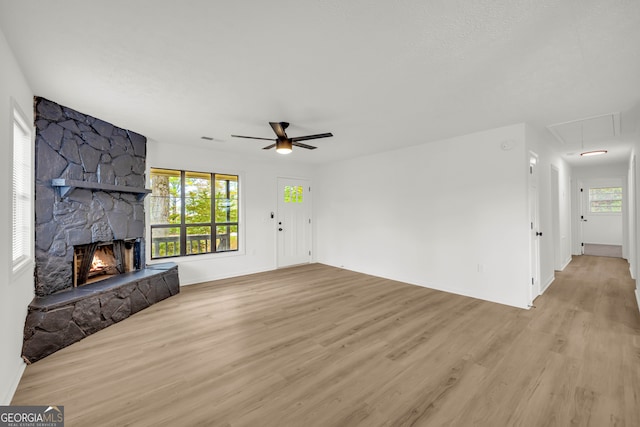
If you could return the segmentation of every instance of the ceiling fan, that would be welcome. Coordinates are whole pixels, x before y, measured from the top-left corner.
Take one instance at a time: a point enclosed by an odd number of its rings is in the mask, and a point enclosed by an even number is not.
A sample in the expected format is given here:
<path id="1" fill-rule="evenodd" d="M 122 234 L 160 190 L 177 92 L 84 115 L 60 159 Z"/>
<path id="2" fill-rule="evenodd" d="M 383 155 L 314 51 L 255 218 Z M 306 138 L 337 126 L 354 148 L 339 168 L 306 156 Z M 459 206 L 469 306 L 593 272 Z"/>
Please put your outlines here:
<path id="1" fill-rule="evenodd" d="M 277 136 L 277 138 L 266 138 L 246 136 L 236 135 L 230 135 L 233 137 L 263 140 L 275 141 L 275 143 L 262 148 L 266 150 L 275 147 L 277 152 L 282 154 L 286 154 L 292 152 L 292 146 L 295 146 L 312 150 L 317 148 L 317 147 L 301 143 L 299 142 L 302 141 L 322 138 L 333 137 L 333 133 L 325 133 L 289 138 L 285 132 L 285 129 L 289 126 L 289 122 L 268 122 Z"/>

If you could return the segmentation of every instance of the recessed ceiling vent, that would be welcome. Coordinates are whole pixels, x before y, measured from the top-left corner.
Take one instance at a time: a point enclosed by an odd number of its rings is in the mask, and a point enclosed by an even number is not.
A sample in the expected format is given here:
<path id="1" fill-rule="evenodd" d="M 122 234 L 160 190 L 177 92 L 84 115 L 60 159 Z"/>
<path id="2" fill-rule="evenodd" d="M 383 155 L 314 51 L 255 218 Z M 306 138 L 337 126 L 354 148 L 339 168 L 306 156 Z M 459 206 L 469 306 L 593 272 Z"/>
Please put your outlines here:
<path id="1" fill-rule="evenodd" d="M 620 113 L 616 112 L 603 115 L 570 121 L 547 126 L 549 130 L 557 139 L 562 144 L 567 147 L 578 147 L 589 143 L 611 141 L 620 135 Z"/>

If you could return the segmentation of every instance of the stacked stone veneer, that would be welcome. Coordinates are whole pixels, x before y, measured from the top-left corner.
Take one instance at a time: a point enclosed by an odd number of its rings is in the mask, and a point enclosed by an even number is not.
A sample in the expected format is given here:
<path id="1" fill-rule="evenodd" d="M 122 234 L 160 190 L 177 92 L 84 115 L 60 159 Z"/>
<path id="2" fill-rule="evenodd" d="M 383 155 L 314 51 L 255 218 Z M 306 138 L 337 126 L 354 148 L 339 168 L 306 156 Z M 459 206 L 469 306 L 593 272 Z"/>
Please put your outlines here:
<path id="1" fill-rule="evenodd" d="M 177 266 L 173 263 L 158 264 L 76 288 L 73 286 L 73 264 L 74 246 L 104 241 L 134 239 L 140 242 L 140 262 L 144 264 L 144 203 L 137 190 L 145 188 L 146 137 L 41 98 L 35 97 L 36 132 L 35 187 L 35 297 L 29 306 L 24 332 L 23 357 L 29 363 L 36 361 L 87 336 L 118 322 L 155 303 L 180 292 Z M 60 191 L 51 184 L 54 178 L 103 184 L 109 191 L 77 187 L 62 197 Z"/>
<path id="2" fill-rule="evenodd" d="M 177 266 L 173 263 L 162 263 L 139 271 L 128 273 L 78 288 L 44 297 L 36 297 L 30 305 L 25 325 L 23 351 L 23 357 L 28 364 L 39 360 L 85 337 L 124 319 L 137 312 L 159 301 L 179 293 L 179 284 Z"/>
<path id="3" fill-rule="evenodd" d="M 60 178 L 114 185 L 144 188 L 145 183 L 146 137 L 41 98 L 35 97 L 36 150 L 35 221 L 35 289 L 38 296 L 48 295 L 73 286 L 73 264 L 74 246 L 99 241 L 126 239 L 144 239 L 144 203 L 136 194 L 124 192 L 106 192 L 77 188 L 62 199 L 57 188 L 52 186 L 52 180 Z"/>

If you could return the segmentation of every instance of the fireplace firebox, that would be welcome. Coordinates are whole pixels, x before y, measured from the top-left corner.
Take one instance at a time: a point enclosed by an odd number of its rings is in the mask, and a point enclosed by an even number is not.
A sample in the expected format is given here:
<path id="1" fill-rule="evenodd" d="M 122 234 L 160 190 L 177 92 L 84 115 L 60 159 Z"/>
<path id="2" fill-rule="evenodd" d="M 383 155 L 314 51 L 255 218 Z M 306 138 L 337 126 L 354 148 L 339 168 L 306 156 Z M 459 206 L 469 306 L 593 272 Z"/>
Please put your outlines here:
<path id="1" fill-rule="evenodd" d="M 116 240 L 108 242 L 98 242 L 82 245 L 74 246 L 74 287 L 82 286 L 87 284 L 96 282 L 116 275 L 140 269 L 140 244 L 139 240 Z"/>

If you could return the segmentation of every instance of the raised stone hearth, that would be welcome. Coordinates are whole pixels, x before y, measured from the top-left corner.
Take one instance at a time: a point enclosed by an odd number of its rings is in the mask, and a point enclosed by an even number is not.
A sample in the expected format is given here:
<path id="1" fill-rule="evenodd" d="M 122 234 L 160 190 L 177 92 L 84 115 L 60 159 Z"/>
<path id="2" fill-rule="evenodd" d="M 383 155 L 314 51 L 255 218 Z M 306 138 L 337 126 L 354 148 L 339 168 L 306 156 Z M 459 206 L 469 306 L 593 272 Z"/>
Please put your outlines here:
<path id="1" fill-rule="evenodd" d="M 32 363 L 117 322 L 159 301 L 179 293 L 179 284 L 177 267 L 173 262 L 154 265 L 142 270 L 124 274 L 71 290 L 42 297 L 37 297 L 31 302 L 25 325 L 23 352 L 23 357 L 28 363 Z"/>

